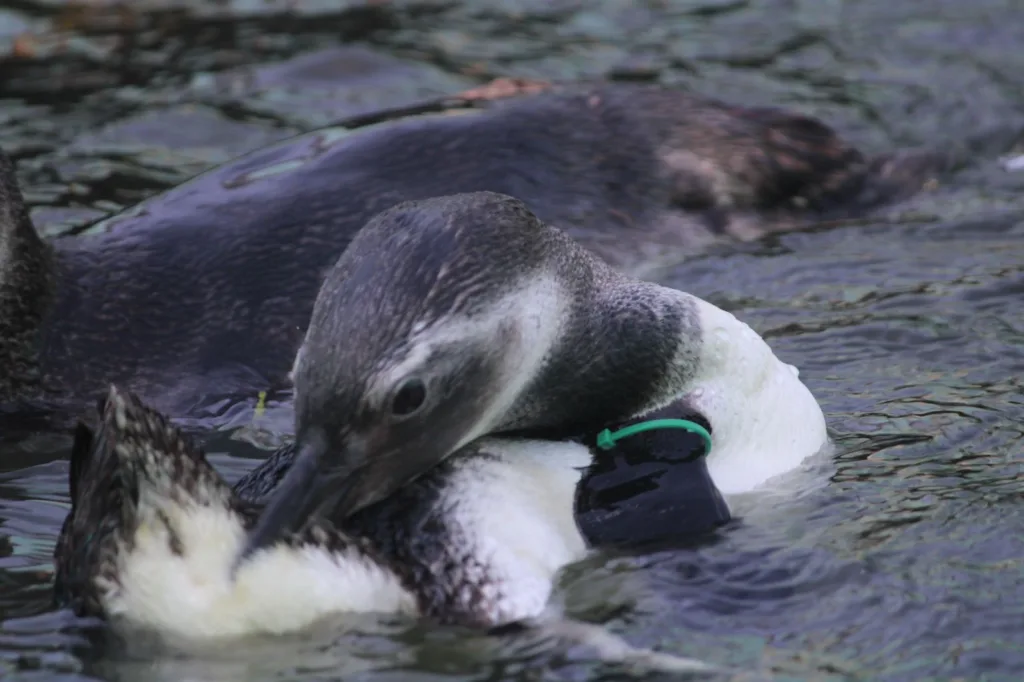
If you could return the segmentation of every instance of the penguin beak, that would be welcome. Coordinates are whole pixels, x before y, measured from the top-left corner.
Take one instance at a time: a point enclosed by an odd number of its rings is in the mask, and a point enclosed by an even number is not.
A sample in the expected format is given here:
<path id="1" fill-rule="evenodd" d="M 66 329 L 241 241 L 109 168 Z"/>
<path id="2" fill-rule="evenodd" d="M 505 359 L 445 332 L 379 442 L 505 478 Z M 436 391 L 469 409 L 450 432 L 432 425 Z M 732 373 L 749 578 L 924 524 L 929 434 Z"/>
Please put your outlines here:
<path id="1" fill-rule="evenodd" d="M 353 444 L 356 450 L 338 458 L 331 457 L 329 442 L 322 432 L 316 431 L 307 435 L 298 445 L 297 453 L 286 475 L 278 485 L 248 536 L 246 544 L 236 561 L 236 566 L 257 551 L 273 544 L 284 536 L 300 531 L 307 520 L 332 508 L 343 498 L 349 496 L 353 487 L 357 487 L 359 477 L 353 469 L 363 460 L 363 453 L 358 451 L 359 442 Z M 341 463 L 351 463 L 348 468 Z"/>
<path id="2" fill-rule="evenodd" d="M 314 429 L 301 436 L 296 457 L 284 478 L 278 485 L 255 525 L 249 533 L 245 547 L 236 561 L 236 566 L 257 551 L 273 544 L 286 535 L 300 531 L 310 518 L 320 515 L 337 522 L 374 503 L 387 497 L 443 460 L 450 451 L 435 441 L 432 447 L 427 447 L 418 439 L 393 447 L 378 448 L 373 441 L 351 434 L 340 447 L 331 445 L 323 431 Z"/>

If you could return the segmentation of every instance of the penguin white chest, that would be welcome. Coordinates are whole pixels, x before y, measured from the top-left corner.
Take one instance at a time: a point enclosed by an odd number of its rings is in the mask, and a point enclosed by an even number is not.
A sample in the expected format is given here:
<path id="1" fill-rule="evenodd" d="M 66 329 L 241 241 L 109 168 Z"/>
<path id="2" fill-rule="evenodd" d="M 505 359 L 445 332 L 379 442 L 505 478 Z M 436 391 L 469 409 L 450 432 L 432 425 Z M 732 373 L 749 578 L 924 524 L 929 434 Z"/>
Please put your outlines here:
<path id="1" fill-rule="evenodd" d="M 300 629 L 327 615 L 344 612 L 415 612 L 415 601 L 391 571 L 370 561 L 354 550 L 331 551 L 316 545 L 276 545 L 251 557 L 232 575 L 232 567 L 246 536 L 240 518 L 227 507 L 154 497 L 145 498 L 138 525 L 130 543 L 121 543 L 116 583 L 103 585 L 106 611 L 113 618 L 185 640 L 222 637 L 235 637 L 258 633 L 277 634 Z"/>
<path id="2" fill-rule="evenodd" d="M 566 565 L 582 558 L 586 551 L 586 543 L 576 524 L 573 507 L 576 487 L 584 470 L 591 462 L 591 452 L 579 443 L 526 440 L 482 439 L 479 449 L 495 456 L 468 460 L 454 473 L 445 504 L 451 504 L 451 521 L 460 528 L 461 552 L 481 568 L 483 589 L 487 592 L 489 607 L 488 620 L 498 623 L 541 614 L 547 604 L 558 571 Z"/>

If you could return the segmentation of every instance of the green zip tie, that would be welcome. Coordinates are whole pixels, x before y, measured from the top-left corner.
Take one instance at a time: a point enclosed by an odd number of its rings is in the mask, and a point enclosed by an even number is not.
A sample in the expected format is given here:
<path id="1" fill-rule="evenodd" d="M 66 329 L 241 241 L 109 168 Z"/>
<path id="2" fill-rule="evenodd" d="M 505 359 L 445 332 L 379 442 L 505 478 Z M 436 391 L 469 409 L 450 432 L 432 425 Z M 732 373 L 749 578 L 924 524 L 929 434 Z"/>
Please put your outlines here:
<path id="1" fill-rule="evenodd" d="M 659 429 L 682 429 L 698 435 L 704 440 L 707 455 L 711 452 L 712 442 L 710 433 L 701 425 L 691 421 L 678 419 L 658 419 L 638 423 L 627 426 L 614 432 L 606 428 L 598 434 L 596 443 L 599 448 L 605 450 L 612 449 L 617 441 L 642 432 Z"/>

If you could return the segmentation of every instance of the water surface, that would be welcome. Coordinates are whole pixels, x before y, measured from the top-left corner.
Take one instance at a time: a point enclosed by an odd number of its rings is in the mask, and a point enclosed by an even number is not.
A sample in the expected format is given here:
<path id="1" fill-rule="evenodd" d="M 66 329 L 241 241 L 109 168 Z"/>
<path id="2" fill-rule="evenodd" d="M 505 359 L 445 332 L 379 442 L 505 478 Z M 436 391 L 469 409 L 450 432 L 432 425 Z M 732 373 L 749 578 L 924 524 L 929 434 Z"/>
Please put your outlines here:
<path id="1" fill-rule="evenodd" d="M 41 35 L 31 56 L 2 64 L 0 144 L 14 152 L 40 228 L 50 234 L 68 231 L 250 149 L 346 115 L 463 88 L 496 75 L 654 79 L 744 103 L 785 104 L 823 117 L 872 152 L 903 145 L 964 145 L 977 159 L 951 180 L 878 221 L 783 237 L 691 261 L 657 278 L 734 312 L 765 336 L 783 359 L 797 365 L 826 412 L 837 448 L 805 490 L 784 492 L 707 547 L 626 555 L 600 554 L 569 571 L 557 594 L 571 615 L 610 627 L 633 643 L 795 680 L 1017 680 L 1024 676 L 1024 185 L 1024 173 L 1006 173 L 997 157 L 1015 151 L 1024 125 L 1024 32 L 1014 0 L 890 2 L 883 0 L 792 1 L 379 3 L 377 9 L 317 10 L 314 2 L 289 23 L 270 13 L 282 3 L 222 3 L 230 20 L 191 13 L 138 15 L 147 37 L 126 47 L 103 14 L 68 19 L 62 3 L 38 1 L 0 12 L 0 49 L 11 50 L 24 30 Z M 143 649 L 104 651 L 87 625 L 50 607 L 50 552 L 67 507 L 66 440 L 42 433 L 28 445 L 2 451 L 0 487 L 0 674 L 38 680 L 301 680 L 628 679 L 639 674 L 535 637 L 485 638 L 397 621 L 367 620 L 289 638 L 249 642 L 194 658 Z M 223 432 L 209 442 L 215 464 L 233 481 L 263 452 Z M 46 32 L 58 25 L 73 29 L 64 52 L 47 52 Z"/>

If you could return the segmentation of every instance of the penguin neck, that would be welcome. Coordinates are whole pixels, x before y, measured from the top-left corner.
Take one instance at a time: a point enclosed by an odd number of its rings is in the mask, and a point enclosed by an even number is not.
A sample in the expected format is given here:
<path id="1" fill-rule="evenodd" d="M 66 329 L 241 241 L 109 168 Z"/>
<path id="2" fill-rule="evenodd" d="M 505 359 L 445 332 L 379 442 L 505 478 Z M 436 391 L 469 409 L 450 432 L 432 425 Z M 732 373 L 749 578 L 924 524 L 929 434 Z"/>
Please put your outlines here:
<path id="1" fill-rule="evenodd" d="M 507 415 L 501 430 L 552 439 L 585 437 L 607 426 L 662 407 L 675 400 L 697 368 L 701 331 L 697 309 L 690 299 L 656 285 L 620 276 L 610 271 L 597 270 L 591 291 L 576 297 L 560 324 L 560 331 L 534 376 Z"/>
<path id="2" fill-rule="evenodd" d="M 708 458 L 709 473 L 720 491 L 726 495 L 748 492 L 777 476 L 795 469 L 807 458 L 822 450 L 829 443 L 825 419 L 820 405 L 800 378 L 797 368 L 781 361 L 761 336 L 732 314 L 694 296 L 680 292 L 665 293 L 677 297 L 695 311 L 701 339 L 695 364 L 696 371 L 672 387 L 688 407 L 708 420 L 713 429 L 713 445 Z M 691 346 L 684 339 L 680 344 L 680 358 L 685 357 Z"/>
<path id="3" fill-rule="evenodd" d="M 13 175 L 13 169 L 6 159 L 0 159 L 0 368 L 0 403 L 31 399 L 39 392 L 42 381 L 39 360 L 41 327 L 53 303 L 55 288 L 55 267 L 53 252 L 34 229 Z"/>
<path id="4" fill-rule="evenodd" d="M 732 314 L 685 292 L 610 274 L 596 278 L 602 283 L 588 297 L 577 297 L 538 370 L 497 430 L 553 439 L 588 437 L 607 426 L 641 416 L 678 400 L 712 425 L 714 442 L 708 461 L 710 474 L 724 495 L 745 492 L 794 467 L 827 444 L 827 432 L 821 407 L 799 377 L 798 369 L 779 360 L 763 338 Z"/>

